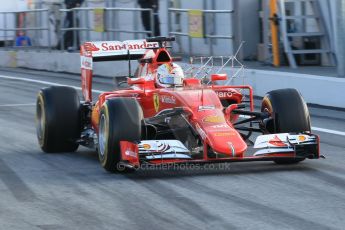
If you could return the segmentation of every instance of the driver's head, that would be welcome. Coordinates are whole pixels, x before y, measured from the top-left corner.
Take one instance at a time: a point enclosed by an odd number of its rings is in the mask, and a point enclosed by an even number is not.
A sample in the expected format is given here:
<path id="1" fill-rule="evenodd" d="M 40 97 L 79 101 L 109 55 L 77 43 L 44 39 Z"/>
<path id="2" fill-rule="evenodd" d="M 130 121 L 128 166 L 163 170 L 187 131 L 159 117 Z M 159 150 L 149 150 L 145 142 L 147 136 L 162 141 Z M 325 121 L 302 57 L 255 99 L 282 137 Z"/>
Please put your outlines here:
<path id="1" fill-rule="evenodd" d="M 169 63 L 167 64 L 163 64 L 157 69 L 157 73 L 156 82 L 158 86 L 166 88 L 167 87 L 171 87 L 182 86 L 183 82 L 184 76 L 182 68 L 178 65 L 174 63 Z"/>

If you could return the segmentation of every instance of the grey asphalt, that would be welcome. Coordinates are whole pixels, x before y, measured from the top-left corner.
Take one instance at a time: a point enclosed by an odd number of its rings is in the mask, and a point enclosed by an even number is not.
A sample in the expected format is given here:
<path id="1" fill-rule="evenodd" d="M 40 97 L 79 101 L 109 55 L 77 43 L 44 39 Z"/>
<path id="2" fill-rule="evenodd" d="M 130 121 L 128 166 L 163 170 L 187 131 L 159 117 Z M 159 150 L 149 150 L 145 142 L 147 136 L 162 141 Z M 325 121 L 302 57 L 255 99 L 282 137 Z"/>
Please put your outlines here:
<path id="1" fill-rule="evenodd" d="M 200 169 L 142 170 L 132 174 L 113 174 L 105 172 L 99 164 L 96 154 L 91 150 L 81 147 L 76 153 L 44 154 L 38 147 L 34 126 L 35 100 L 38 90 L 45 86 L 40 84 L 0 78 L 0 225 L 0 229 L 131 229 L 319 229 L 345 229 L 345 136 L 317 132 L 321 137 L 321 153 L 326 156 L 326 160 L 309 160 L 293 166 L 281 166 L 268 162 L 236 163 L 231 164 L 225 169 L 221 167 L 204 168 Z M 2 69 L 0 75 L 20 77 L 48 81 L 77 86 L 80 84 L 79 76 L 19 69 L 14 70 Z M 345 112 L 318 108 L 311 108 L 313 126 L 345 132 Z M 107 90 L 112 88 L 112 83 L 106 79 L 96 78 L 94 89 Z M 27 104 L 15 106 L 1 106 L 10 104 Z"/>

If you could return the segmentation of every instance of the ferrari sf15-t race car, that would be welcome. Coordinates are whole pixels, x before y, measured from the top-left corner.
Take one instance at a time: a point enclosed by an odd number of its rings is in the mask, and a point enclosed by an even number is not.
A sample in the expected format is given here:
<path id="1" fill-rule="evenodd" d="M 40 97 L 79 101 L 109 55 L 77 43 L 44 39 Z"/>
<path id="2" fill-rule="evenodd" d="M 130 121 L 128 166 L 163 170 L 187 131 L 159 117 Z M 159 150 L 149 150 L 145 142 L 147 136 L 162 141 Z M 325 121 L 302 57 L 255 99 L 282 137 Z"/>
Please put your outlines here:
<path id="1" fill-rule="evenodd" d="M 166 45 L 174 40 L 173 38 L 158 37 L 144 40 L 88 42 L 81 46 L 81 73 L 83 101 L 80 101 L 77 91 L 73 88 L 65 86 L 55 86 L 44 88 L 39 92 L 37 100 L 36 121 L 38 142 L 43 152 L 69 152 L 76 151 L 79 145 L 97 149 L 100 163 L 107 171 L 116 171 L 120 168 L 133 169 L 145 164 L 156 165 L 190 163 L 207 163 L 253 161 L 273 161 L 279 164 L 292 164 L 308 159 L 320 159 L 319 146 L 319 137 L 311 133 L 310 117 L 307 106 L 299 92 L 294 89 L 281 89 L 268 92 L 262 101 L 261 111 L 254 111 L 253 89 L 247 85 L 221 85 L 216 83 L 227 79 L 227 75 L 218 73 L 198 78 L 195 74 L 185 75 L 169 52 Z M 94 62 L 119 60 L 138 60 L 139 66 L 134 76 L 129 75 L 126 82 L 128 87 L 109 92 L 101 93 L 95 102 L 92 98 L 92 72 Z M 255 142 L 251 141 L 252 133 L 258 133 Z"/>

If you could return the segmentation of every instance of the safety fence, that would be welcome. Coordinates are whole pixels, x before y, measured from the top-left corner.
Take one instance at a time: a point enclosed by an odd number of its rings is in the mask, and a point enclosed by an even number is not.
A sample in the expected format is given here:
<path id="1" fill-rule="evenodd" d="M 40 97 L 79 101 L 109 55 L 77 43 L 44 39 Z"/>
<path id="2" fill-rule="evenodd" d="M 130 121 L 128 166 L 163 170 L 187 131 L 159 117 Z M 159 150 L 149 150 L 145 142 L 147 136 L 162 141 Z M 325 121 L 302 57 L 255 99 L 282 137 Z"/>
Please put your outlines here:
<path id="1" fill-rule="evenodd" d="M 68 38 L 67 33 L 74 33 L 69 36 L 77 39 L 73 39 L 73 43 L 70 47 L 76 50 L 79 45 L 78 38 L 79 36 L 81 41 L 88 41 L 92 40 L 94 36 L 91 36 L 91 33 L 100 33 L 100 40 L 117 40 L 121 34 L 132 34 L 131 39 L 145 38 L 154 31 L 154 25 L 153 20 L 154 14 L 152 9 L 132 8 L 95 8 L 87 7 L 85 8 L 61 9 L 61 18 L 65 18 L 65 23 L 60 26 L 59 37 L 62 45 L 62 49 L 67 48 L 64 41 Z M 142 30 L 140 16 L 143 11 L 150 15 L 150 30 Z M 127 13 L 125 17 L 120 13 Z"/>
<path id="2" fill-rule="evenodd" d="M 121 40 L 140 39 L 145 38 L 155 31 L 155 25 L 154 21 L 155 13 L 152 9 L 144 9 L 137 7 L 128 8 L 122 7 L 83 7 L 68 9 L 61 9 L 61 4 L 50 4 L 49 8 L 31 10 L 19 12 L 0 12 L 0 38 L 3 37 L 5 42 L 1 46 L 10 47 L 14 47 L 20 31 L 31 38 L 32 47 L 41 48 L 57 48 L 63 50 L 78 50 L 80 44 L 86 41 L 95 40 Z M 161 24 L 161 28 L 163 28 L 172 36 L 176 36 L 177 40 L 176 45 L 173 46 L 173 51 L 177 53 L 182 53 L 187 56 L 200 55 L 229 55 L 233 54 L 234 42 L 234 35 L 232 26 L 234 10 L 198 10 L 174 8 L 167 8 L 168 14 L 161 14 L 161 20 L 166 24 Z M 146 31 L 143 27 L 142 18 L 142 12 L 149 14 L 150 22 L 150 29 Z M 102 2 L 97 0 L 84 2 L 84 6 L 90 6 Z M 109 0 L 103 2 L 108 6 L 116 5 L 116 1 Z M 48 6 L 48 3 L 44 2 L 38 6 Z M 165 31 L 162 35 L 167 35 Z M 5 22 L 2 26 L 1 21 Z M 14 23 L 7 23 L 10 21 Z"/>
<path id="3" fill-rule="evenodd" d="M 59 15 L 54 17 L 53 12 L 48 9 L 41 9 L 13 12 L 0 12 L 0 38 L 3 42 L 2 46 L 8 48 L 16 48 L 16 40 L 24 34 L 26 38 L 30 39 L 30 43 L 19 47 L 24 48 L 58 48 L 63 50 L 69 48 L 73 50 L 77 50 L 80 43 L 96 39 L 101 40 L 113 40 L 120 39 L 120 34 L 131 34 L 125 39 L 133 39 L 144 38 L 151 34 L 154 29 L 153 16 L 154 14 L 152 9 L 132 8 L 103 8 L 81 7 L 82 8 L 63 9 L 59 9 Z M 150 16 L 150 30 L 142 30 L 140 13 L 145 12 Z M 72 40 L 72 44 L 66 46 L 66 39 Z M 54 37 L 53 42 L 51 37 Z"/>
<path id="4" fill-rule="evenodd" d="M 228 53 L 233 53 L 233 41 L 234 37 L 231 28 L 229 34 L 217 34 L 215 30 L 217 26 L 216 15 L 227 15 L 228 17 L 227 22 L 228 26 L 232 20 L 234 10 L 196 10 L 190 9 L 168 8 L 168 18 L 169 34 L 173 36 L 180 37 L 187 37 L 188 39 L 186 52 L 182 50 L 182 46 L 180 44 L 178 52 L 181 53 L 187 53 L 191 56 L 195 55 L 195 50 L 193 50 L 193 43 L 198 39 L 206 39 L 208 44 L 209 55 L 214 56 L 214 49 L 215 41 L 222 39 L 227 40 L 230 48 Z M 180 23 L 183 16 L 184 18 L 184 25 Z"/>
<path id="5" fill-rule="evenodd" d="M 106 7 L 116 7 L 120 4 L 137 5 L 137 0 L 84 0 L 82 6 L 85 7 L 93 7 L 97 6 Z M 46 8 L 52 5 L 61 5 L 60 9 L 65 5 L 63 0 L 54 0 L 56 1 L 48 0 L 29 0 L 27 6 L 31 9 L 39 9 Z"/>

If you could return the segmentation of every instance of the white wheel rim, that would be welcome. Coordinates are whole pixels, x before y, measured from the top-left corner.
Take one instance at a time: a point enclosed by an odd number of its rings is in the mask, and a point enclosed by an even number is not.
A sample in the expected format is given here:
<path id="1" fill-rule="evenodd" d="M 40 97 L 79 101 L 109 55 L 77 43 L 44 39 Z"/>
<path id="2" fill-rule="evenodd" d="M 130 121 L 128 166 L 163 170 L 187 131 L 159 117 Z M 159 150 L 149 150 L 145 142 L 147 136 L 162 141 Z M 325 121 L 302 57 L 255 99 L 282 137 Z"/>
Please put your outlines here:
<path id="1" fill-rule="evenodd" d="M 106 145 L 107 139 L 107 122 L 106 118 L 104 114 L 102 114 L 101 117 L 99 127 L 99 151 L 102 157 L 103 158 L 104 158 Z"/>
<path id="2" fill-rule="evenodd" d="M 41 140 L 43 139 L 45 130 L 44 131 L 45 125 L 45 117 L 43 105 L 42 101 L 39 100 L 37 103 L 36 118 L 36 130 L 38 139 Z"/>

